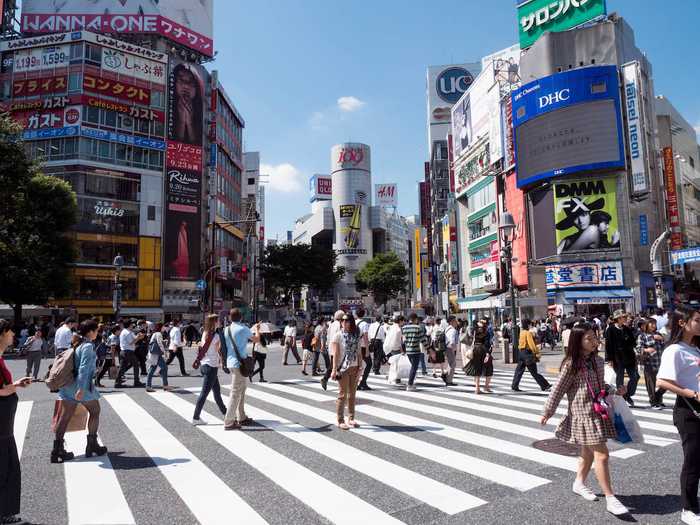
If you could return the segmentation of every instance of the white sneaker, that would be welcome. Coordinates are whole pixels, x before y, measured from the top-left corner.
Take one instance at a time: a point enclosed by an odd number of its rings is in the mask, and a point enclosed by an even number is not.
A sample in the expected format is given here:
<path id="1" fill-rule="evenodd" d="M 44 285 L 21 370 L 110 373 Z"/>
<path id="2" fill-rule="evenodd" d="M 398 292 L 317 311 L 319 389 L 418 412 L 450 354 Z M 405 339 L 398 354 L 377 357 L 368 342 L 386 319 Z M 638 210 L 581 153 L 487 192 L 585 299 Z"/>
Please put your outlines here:
<path id="1" fill-rule="evenodd" d="M 630 512 L 615 496 L 606 496 L 606 507 L 607 511 L 616 516 L 624 515 Z"/>
<path id="2" fill-rule="evenodd" d="M 598 499 L 597 495 L 586 486 L 582 483 L 574 482 L 572 489 L 574 493 L 579 495 L 588 501 L 597 501 Z"/>
<path id="3" fill-rule="evenodd" d="M 683 510 L 681 516 L 681 521 L 688 525 L 700 525 L 700 514 L 696 514 L 689 510 Z"/>
<path id="4" fill-rule="evenodd" d="M 192 425 L 197 426 L 204 425 L 208 424 L 206 422 L 200 419 L 193 419 L 192 421 Z"/>
<path id="5" fill-rule="evenodd" d="M 407 385 L 406 387 L 406 391 L 416 391 L 416 386 L 414 385 Z"/>

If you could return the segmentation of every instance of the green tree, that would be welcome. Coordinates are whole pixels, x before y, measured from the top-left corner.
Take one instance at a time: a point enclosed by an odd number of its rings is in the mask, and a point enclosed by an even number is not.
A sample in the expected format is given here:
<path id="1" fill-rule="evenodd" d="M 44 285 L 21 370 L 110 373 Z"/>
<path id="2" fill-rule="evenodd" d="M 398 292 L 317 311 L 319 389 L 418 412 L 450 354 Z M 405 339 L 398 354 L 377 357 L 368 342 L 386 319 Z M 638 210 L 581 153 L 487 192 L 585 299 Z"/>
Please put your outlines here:
<path id="1" fill-rule="evenodd" d="M 295 244 L 293 245 L 276 245 L 267 247 L 261 265 L 268 298 L 276 298 L 285 292 L 298 293 L 305 286 L 321 291 L 332 289 L 345 273 L 344 267 L 336 267 L 337 256 L 334 250 L 315 245 L 303 244 Z"/>
<path id="2" fill-rule="evenodd" d="M 388 300 L 395 297 L 400 293 L 406 290 L 408 285 L 407 272 L 406 268 L 396 254 L 392 252 L 378 254 L 371 260 L 360 270 L 356 276 L 356 286 L 359 291 L 367 291 L 372 293 L 376 305 L 385 305 Z"/>
<path id="3" fill-rule="evenodd" d="M 21 138 L 21 128 L 6 115 L 0 115 L 0 269 L 0 299 L 13 307 L 15 322 L 21 321 L 22 306 L 26 304 L 46 304 L 50 298 L 67 294 L 70 289 L 69 265 L 74 259 L 75 252 L 74 243 L 68 232 L 77 220 L 78 212 L 76 196 L 68 183 L 58 178 L 40 173 L 38 164 L 27 157 Z"/>

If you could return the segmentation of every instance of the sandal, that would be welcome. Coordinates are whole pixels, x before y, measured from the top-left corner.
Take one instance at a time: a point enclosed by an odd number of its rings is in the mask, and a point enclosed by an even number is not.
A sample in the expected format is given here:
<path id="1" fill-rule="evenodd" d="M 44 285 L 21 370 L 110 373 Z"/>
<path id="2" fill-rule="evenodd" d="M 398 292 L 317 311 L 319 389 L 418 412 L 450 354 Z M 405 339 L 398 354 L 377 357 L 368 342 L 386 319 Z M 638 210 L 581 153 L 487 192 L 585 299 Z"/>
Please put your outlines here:
<path id="1" fill-rule="evenodd" d="M 343 430 L 349 430 L 350 428 L 350 426 L 344 422 L 340 423 L 338 423 L 338 428 L 342 429 Z"/>
<path id="2" fill-rule="evenodd" d="M 350 419 L 348 422 L 348 426 L 355 428 L 359 428 L 360 426 L 360 424 L 356 421 L 354 419 Z"/>
<path id="3" fill-rule="evenodd" d="M 239 425 L 244 426 L 249 426 L 253 424 L 254 422 L 253 418 L 247 417 L 243 420 L 239 421 Z"/>

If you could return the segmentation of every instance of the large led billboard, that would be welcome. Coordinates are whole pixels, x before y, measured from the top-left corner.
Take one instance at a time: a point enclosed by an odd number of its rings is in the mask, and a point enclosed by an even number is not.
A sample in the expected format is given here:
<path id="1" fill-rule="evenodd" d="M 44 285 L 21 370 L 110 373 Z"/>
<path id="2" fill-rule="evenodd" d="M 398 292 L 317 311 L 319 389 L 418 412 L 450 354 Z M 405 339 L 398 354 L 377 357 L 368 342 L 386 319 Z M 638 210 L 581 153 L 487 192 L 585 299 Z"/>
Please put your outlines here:
<path id="1" fill-rule="evenodd" d="M 625 161 L 618 75 L 616 66 L 594 66 L 558 73 L 526 84 L 512 94 L 513 122 L 515 133 L 515 151 L 517 167 L 517 186 L 523 187 L 538 181 L 584 171 L 619 168 L 625 168 Z"/>

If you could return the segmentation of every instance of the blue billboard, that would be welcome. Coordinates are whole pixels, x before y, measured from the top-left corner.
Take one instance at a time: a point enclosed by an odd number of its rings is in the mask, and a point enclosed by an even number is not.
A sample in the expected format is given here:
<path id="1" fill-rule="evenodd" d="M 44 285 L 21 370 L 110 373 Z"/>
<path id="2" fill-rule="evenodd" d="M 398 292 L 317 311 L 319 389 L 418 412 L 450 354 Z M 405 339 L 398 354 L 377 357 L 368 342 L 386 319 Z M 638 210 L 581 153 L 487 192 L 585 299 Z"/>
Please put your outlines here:
<path id="1" fill-rule="evenodd" d="M 517 181 L 517 187 L 522 188 L 538 181 L 585 171 L 626 168 L 625 159 L 619 83 L 617 67 L 613 66 L 593 66 L 562 72 L 542 78 L 524 85 L 512 93 L 512 105 Z"/>

